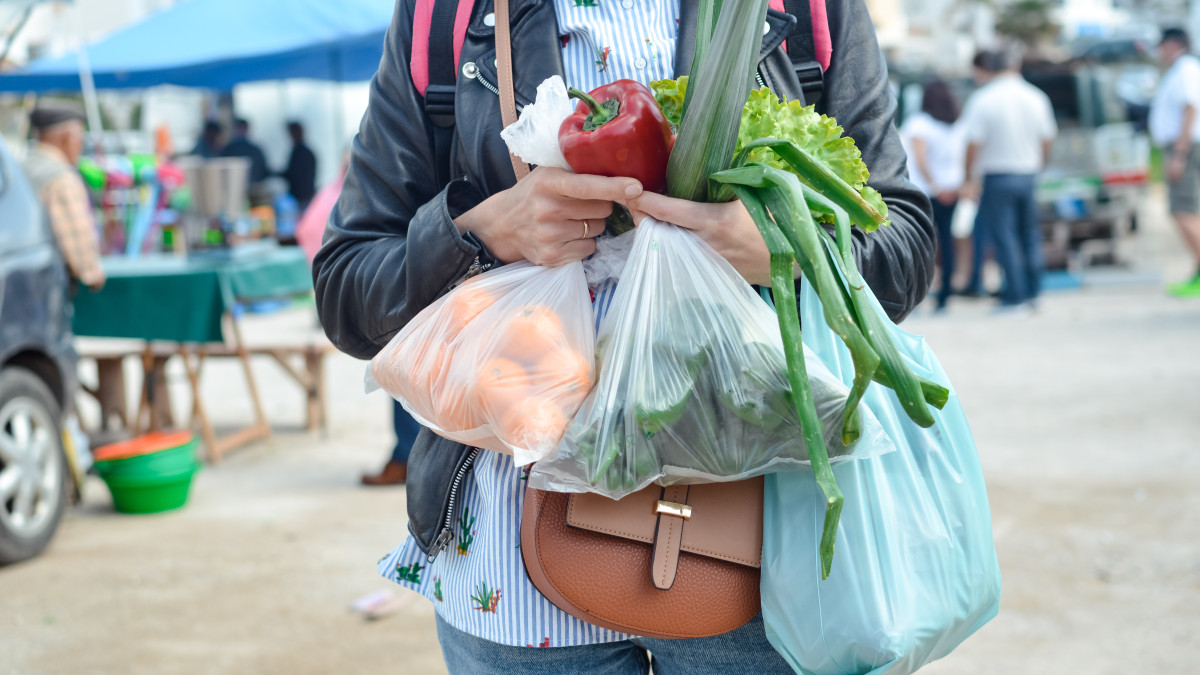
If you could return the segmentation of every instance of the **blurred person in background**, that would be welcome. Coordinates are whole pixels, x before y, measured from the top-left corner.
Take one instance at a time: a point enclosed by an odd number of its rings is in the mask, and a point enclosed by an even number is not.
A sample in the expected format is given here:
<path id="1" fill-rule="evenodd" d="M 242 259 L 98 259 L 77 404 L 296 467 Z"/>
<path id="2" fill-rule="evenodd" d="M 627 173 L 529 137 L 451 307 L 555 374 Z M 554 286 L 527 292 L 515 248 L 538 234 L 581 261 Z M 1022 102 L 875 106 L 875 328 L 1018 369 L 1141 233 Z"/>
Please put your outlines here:
<path id="1" fill-rule="evenodd" d="M 314 196 L 301 217 L 296 229 L 296 239 L 308 258 L 310 265 L 319 249 L 330 214 L 340 195 L 349 163 L 349 153 L 344 158 L 338 176 L 327 184 Z M 361 484 L 368 486 L 384 486 L 406 483 L 408 457 L 421 427 L 398 402 L 393 401 L 392 412 L 395 443 L 387 461 L 378 473 L 361 475 Z"/>
<path id="2" fill-rule="evenodd" d="M 314 153 L 305 142 L 303 125 L 296 121 L 292 121 L 287 124 L 287 129 L 292 142 L 292 148 L 286 168 L 279 175 L 287 182 L 288 192 L 296 201 L 300 211 L 304 211 L 312 201 L 316 193 L 317 160 Z"/>
<path id="3" fill-rule="evenodd" d="M 1154 143 L 1163 148 L 1164 171 L 1167 182 L 1170 213 L 1196 262 L 1197 269 L 1189 279 L 1169 286 L 1168 291 L 1173 296 L 1184 298 L 1200 297 L 1200 123 L 1197 119 L 1197 111 L 1200 107 L 1200 59 L 1190 54 L 1190 38 L 1183 29 L 1169 28 L 1163 31 L 1158 53 L 1165 71 L 1151 105 L 1149 128 Z"/>
<path id="4" fill-rule="evenodd" d="M 247 120 L 239 118 L 234 121 L 234 136 L 221 152 L 221 157 L 243 157 L 250 160 L 250 164 L 248 176 L 248 194 L 252 206 L 256 206 L 270 203 L 270 195 L 266 188 L 265 182 L 270 174 L 264 153 L 260 147 L 249 139 L 250 126 Z"/>
<path id="5" fill-rule="evenodd" d="M 104 285 L 106 278 L 100 259 L 100 248 L 87 189 L 76 167 L 83 150 L 85 131 L 83 109 L 75 103 L 63 101 L 42 101 L 30 114 L 30 124 L 36 143 L 26 158 L 24 170 L 44 209 L 57 244 L 65 261 L 72 279 L 96 291 Z"/>
<path id="6" fill-rule="evenodd" d="M 412 448 L 421 429 L 420 425 L 403 407 L 399 402 L 393 401 L 393 428 L 396 440 L 390 458 L 378 474 L 364 474 L 361 478 L 362 484 L 368 486 L 382 486 L 406 483 L 408 458 Z"/>
<path id="7" fill-rule="evenodd" d="M 983 248 L 990 244 L 1003 271 L 1004 281 L 997 313 L 1016 313 L 1036 308 L 1043 268 L 1042 238 L 1034 192 L 1036 178 L 1046 162 L 1057 128 L 1049 99 L 1042 91 L 1027 82 L 1019 73 L 1020 59 L 1014 51 L 980 53 L 974 62 L 976 81 L 982 85 L 968 100 L 962 116 L 962 125 L 968 142 L 965 160 L 966 180 L 961 191 L 962 196 L 980 200 L 975 226 L 975 256 L 968 293 L 978 295 L 983 293 L 982 276 Z"/>
<path id="8" fill-rule="evenodd" d="M 209 120 L 205 122 L 201 135 L 189 154 L 207 159 L 221 156 L 221 152 L 223 148 L 221 142 L 222 128 L 219 122 L 215 120 Z"/>
<path id="9" fill-rule="evenodd" d="M 956 125 L 959 115 L 959 105 L 948 84 L 939 78 L 934 77 L 924 83 L 921 111 L 904 122 L 900 133 L 908 154 L 908 168 L 910 179 L 930 197 L 937 231 L 940 269 L 940 286 L 936 299 L 936 311 L 943 311 L 952 292 L 952 283 L 956 265 L 955 244 L 950 230 L 964 175 L 963 168 L 965 141 L 960 128 Z"/>

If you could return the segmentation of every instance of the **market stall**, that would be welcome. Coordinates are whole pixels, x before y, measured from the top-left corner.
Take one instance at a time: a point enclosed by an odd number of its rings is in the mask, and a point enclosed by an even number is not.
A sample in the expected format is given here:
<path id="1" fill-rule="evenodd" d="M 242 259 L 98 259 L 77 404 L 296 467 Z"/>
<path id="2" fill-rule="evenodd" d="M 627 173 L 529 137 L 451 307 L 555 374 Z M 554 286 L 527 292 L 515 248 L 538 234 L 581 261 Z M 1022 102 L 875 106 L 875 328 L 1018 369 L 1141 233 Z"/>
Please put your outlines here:
<path id="1" fill-rule="evenodd" d="M 245 190 L 234 189 L 238 166 L 215 166 L 233 159 L 169 163 L 170 152 L 160 151 L 149 157 L 105 155 L 81 169 L 93 192 L 110 257 L 103 261 L 110 280 L 100 293 L 83 292 L 76 300 L 75 330 L 79 336 L 139 339 L 137 347 L 84 352 L 97 363 L 99 379 L 90 390 L 101 402 L 103 428 L 116 416 L 130 432 L 174 427 L 162 372 L 170 359 L 184 360 L 193 397 L 192 421 L 199 426 L 212 460 L 241 444 L 270 434 L 249 362 L 254 354 L 272 358 L 306 390 L 309 429 L 324 424 L 321 359 L 329 343 L 246 345 L 237 310 L 246 302 L 311 293 L 311 276 L 302 252 L 269 244 L 275 213 L 259 214 L 247 208 Z M 82 92 L 94 110 L 94 89 L 136 90 L 168 84 L 224 92 L 243 82 L 299 78 L 337 82 L 363 81 L 375 74 L 394 7 L 393 0 L 345 0 L 334 4 L 320 0 L 183 0 L 77 51 L 32 63 L 22 70 L 0 75 L 0 93 Z M 212 357 L 236 358 L 243 366 L 247 393 L 254 407 L 254 423 L 248 428 L 218 439 L 201 396 L 202 364 Z M 126 415 L 122 362 L 139 357 L 145 371 L 137 418 Z M 89 115 L 92 132 L 98 131 L 99 115 Z"/>
<path id="2" fill-rule="evenodd" d="M 191 423 L 199 426 L 211 460 L 217 460 L 228 450 L 271 435 L 249 359 L 254 351 L 274 357 L 307 393 L 310 429 L 323 423 L 323 385 L 320 358 L 328 350 L 324 343 L 278 344 L 253 349 L 242 338 L 240 308 L 250 302 L 307 295 L 313 288 L 306 259 L 300 249 L 279 247 L 263 242 L 229 251 L 197 256 L 150 256 L 137 259 L 107 258 L 104 263 L 110 278 L 99 292 L 83 291 L 75 300 L 74 330 L 78 336 L 137 339 L 145 343 L 141 350 L 92 351 L 84 354 L 97 361 L 100 381 L 93 392 L 101 405 L 101 417 L 105 423 L 115 414 L 129 431 L 138 432 L 176 427 L 171 414 L 164 373 L 168 359 L 180 357 L 186 369 L 193 402 Z M 204 360 L 214 357 L 233 357 L 242 363 L 246 394 L 254 410 L 254 424 L 223 437 L 216 436 L 201 390 Z M 131 420 L 124 410 L 125 390 L 121 364 L 126 356 L 141 356 L 144 378 L 137 414 Z M 288 361 L 293 354 L 303 357 L 304 368 L 293 368 Z"/>

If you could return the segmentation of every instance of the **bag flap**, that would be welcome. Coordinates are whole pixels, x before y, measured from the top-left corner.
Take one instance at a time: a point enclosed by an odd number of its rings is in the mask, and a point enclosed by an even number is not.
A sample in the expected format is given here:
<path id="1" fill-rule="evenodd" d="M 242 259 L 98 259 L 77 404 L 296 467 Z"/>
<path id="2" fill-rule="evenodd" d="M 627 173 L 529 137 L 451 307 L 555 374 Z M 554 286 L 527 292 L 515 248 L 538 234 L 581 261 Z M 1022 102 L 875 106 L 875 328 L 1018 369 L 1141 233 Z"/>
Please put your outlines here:
<path id="1" fill-rule="evenodd" d="M 697 484 L 689 486 L 687 502 L 693 509 L 683 529 L 681 549 L 687 552 L 760 568 L 762 544 L 763 479 L 756 478 L 738 482 Z M 568 526 L 653 544 L 658 517 L 656 507 L 662 493 L 662 487 L 653 485 L 617 501 L 594 493 L 579 493 L 570 495 L 567 513 Z"/>

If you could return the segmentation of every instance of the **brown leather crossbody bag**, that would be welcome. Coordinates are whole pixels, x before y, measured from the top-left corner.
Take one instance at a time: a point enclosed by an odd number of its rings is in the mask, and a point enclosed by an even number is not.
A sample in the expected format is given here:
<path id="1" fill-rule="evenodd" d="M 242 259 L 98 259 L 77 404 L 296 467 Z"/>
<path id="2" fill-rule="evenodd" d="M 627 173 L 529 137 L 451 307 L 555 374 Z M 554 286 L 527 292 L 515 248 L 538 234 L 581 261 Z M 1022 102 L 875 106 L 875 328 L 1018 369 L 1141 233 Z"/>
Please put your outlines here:
<path id="1" fill-rule="evenodd" d="M 737 482 L 647 488 L 618 501 L 597 494 L 566 494 L 527 489 L 521 524 L 521 549 L 526 570 L 535 587 L 560 609 L 593 625 L 641 636 L 665 638 L 691 638 L 718 635 L 741 627 L 760 611 L 759 586 L 762 528 L 763 478 Z M 513 80 L 508 0 L 494 0 L 498 76 L 503 123 L 506 127 L 517 120 Z M 517 180 L 529 174 L 529 167 L 518 158 L 511 157 Z"/>
<path id="2" fill-rule="evenodd" d="M 521 549 L 526 570 L 535 587 L 560 609 L 591 624 L 635 635 L 664 638 L 695 638 L 721 634 L 740 627 L 760 612 L 759 577 L 762 543 L 763 478 L 744 481 L 663 487 L 654 485 L 618 501 L 596 494 L 566 494 L 527 489 L 521 523 Z"/>

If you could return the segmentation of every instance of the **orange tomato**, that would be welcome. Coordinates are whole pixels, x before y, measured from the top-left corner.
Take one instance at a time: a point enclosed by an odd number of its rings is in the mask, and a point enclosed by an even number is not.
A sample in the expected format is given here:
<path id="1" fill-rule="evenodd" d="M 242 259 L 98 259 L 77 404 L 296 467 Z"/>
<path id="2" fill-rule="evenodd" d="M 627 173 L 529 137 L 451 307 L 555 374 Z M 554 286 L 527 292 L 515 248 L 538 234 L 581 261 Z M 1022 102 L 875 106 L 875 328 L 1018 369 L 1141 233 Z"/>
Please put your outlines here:
<path id="1" fill-rule="evenodd" d="M 477 374 L 474 383 L 474 399 L 482 416 L 494 422 L 504 419 L 511 407 L 520 404 L 531 394 L 529 373 L 518 363 L 506 358 L 495 358 L 484 364 Z"/>
<path id="2" fill-rule="evenodd" d="M 474 319 L 483 311 L 495 303 L 496 299 L 494 295 L 485 289 L 474 285 L 456 288 L 447 299 L 445 309 L 447 321 L 445 337 L 449 338 L 458 335 L 466 325 Z"/>
<path id="3" fill-rule="evenodd" d="M 501 439 L 513 445 L 529 449 L 544 448 L 557 443 L 567 428 L 568 420 L 556 402 L 548 398 L 534 396 L 525 400 L 522 405 L 511 407 L 500 426 L 499 433 Z"/>
<path id="4" fill-rule="evenodd" d="M 440 390 L 450 361 L 450 353 L 444 344 L 429 344 L 422 350 L 412 350 L 405 365 L 409 373 L 410 388 L 416 396 L 421 397 L 427 401 L 431 401 L 435 390 Z"/>
<path id="5" fill-rule="evenodd" d="M 541 359 L 531 372 L 535 389 L 540 393 L 544 393 L 558 400 L 561 407 L 568 412 L 574 412 L 583 401 L 591 390 L 594 382 L 593 369 L 591 362 L 578 353 L 568 349 L 557 349 Z"/>
<path id="6" fill-rule="evenodd" d="M 566 342 L 561 319 L 551 309 L 541 306 L 528 306 L 518 311 L 503 329 L 501 353 L 513 359 L 532 365 Z"/>
<path id="7" fill-rule="evenodd" d="M 482 425 L 482 419 L 470 394 L 470 387 L 465 383 L 456 383 L 452 386 L 443 386 L 436 394 L 434 400 L 436 414 L 433 420 L 446 431 L 461 431 L 475 428 Z"/>

